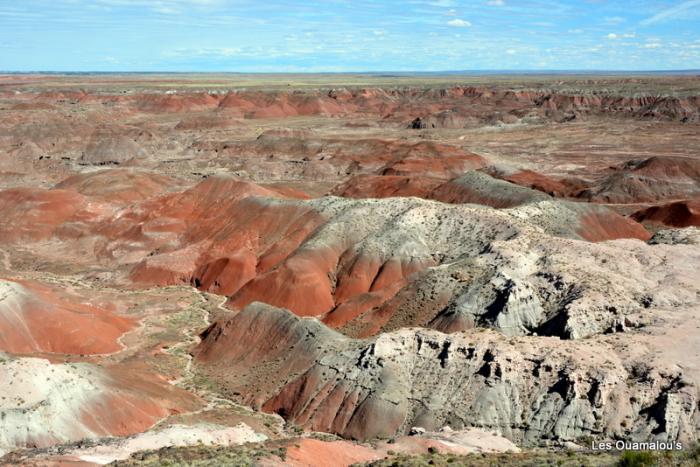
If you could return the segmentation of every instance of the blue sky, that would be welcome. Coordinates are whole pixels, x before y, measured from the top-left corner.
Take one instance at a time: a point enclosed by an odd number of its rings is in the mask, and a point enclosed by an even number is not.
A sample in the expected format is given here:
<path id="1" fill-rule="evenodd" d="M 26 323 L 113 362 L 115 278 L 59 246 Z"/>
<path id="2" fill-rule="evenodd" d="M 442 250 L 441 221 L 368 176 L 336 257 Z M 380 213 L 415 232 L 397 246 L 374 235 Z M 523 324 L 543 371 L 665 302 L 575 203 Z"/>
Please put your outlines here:
<path id="1" fill-rule="evenodd" d="M 598 0 L 409 0 L 399 1 L 169 0 L 0 0 L 0 70 L 107 71 L 196 71 L 297 72 L 487 70 L 549 70 L 554 69 L 629 70 L 700 69 L 700 0 L 656 0 L 626 1 Z"/>

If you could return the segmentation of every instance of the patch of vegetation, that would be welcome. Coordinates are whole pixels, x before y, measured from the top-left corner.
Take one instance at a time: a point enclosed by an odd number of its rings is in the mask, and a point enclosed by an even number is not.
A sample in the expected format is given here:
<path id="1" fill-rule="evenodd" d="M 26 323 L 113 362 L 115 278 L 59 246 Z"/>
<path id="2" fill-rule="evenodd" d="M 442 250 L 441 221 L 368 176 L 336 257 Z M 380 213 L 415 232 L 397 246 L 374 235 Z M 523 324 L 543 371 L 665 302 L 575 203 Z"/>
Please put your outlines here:
<path id="1" fill-rule="evenodd" d="M 428 467 L 432 466 L 445 467 L 504 467 L 508 466 L 523 467 L 557 466 L 570 467 L 609 467 L 614 466 L 616 457 L 612 454 L 602 453 L 575 453 L 571 454 L 567 451 L 540 451 L 536 452 L 513 453 L 457 455 L 434 452 L 416 456 L 399 455 L 365 464 L 365 467 Z"/>
<path id="2" fill-rule="evenodd" d="M 164 324 L 171 330 L 180 332 L 186 329 L 193 328 L 197 329 L 206 327 L 206 312 L 197 307 L 195 304 L 179 312 L 171 314 L 165 317 Z"/>
<path id="3" fill-rule="evenodd" d="M 686 450 L 680 451 L 651 452 L 645 451 L 603 452 L 560 450 L 556 451 L 542 450 L 527 451 L 515 454 L 479 454 L 463 455 L 443 454 L 435 451 L 413 456 L 390 453 L 390 457 L 362 465 L 366 467 L 426 467 L 430 466 L 447 467 L 534 467 L 547 466 L 580 467 L 692 467 L 700 465 L 700 444 L 695 444 Z"/>
<path id="4" fill-rule="evenodd" d="M 188 387 L 192 389 L 197 389 L 207 391 L 216 394 L 220 394 L 220 387 L 207 375 L 199 371 L 198 372 L 196 368 L 192 368 L 192 376 L 189 383 Z"/>
<path id="5" fill-rule="evenodd" d="M 151 467 L 170 466 L 197 467 L 211 466 L 232 467 L 238 467 L 258 465 L 260 461 L 267 458 L 283 462 L 286 458 L 286 446 L 277 442 L 269 442 L 267 443 L 252 443 L 239 446 L 228 447 L 214 446 L 168 447 L 157 450 L 143 451 L 134 454 L 127 460 L 111 462 L 110 466 L 126 467 L 139 466 Z"/>
<path id="6" fill-rule="evenodd" d="M 657 464 L 657 457 L 654 453 L 646 451 L 624 451 L 617 463 L 617 467 L 650 467 Z"/>

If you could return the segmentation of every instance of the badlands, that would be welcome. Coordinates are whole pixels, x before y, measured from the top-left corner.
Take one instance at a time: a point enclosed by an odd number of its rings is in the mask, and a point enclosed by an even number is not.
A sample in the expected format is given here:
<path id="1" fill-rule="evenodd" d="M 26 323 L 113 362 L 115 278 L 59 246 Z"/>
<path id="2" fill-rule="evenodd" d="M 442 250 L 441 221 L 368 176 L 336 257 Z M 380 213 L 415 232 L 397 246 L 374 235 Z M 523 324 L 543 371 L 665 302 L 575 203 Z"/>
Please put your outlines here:
<path id="1" fill-rule="evenodd" d="M 681 443 L 684 450 L 665 461 L 695 466 L 700 425 L 700 76 L 542 76 L 184 75 L 0 75 L 0 463 L 7 465 L 253 465 L 338 466 L 372 464 L 535 465 L 558 458 L 564 465 L 611 465 L 621 453 L 590 452 L 591 442 Z"/>

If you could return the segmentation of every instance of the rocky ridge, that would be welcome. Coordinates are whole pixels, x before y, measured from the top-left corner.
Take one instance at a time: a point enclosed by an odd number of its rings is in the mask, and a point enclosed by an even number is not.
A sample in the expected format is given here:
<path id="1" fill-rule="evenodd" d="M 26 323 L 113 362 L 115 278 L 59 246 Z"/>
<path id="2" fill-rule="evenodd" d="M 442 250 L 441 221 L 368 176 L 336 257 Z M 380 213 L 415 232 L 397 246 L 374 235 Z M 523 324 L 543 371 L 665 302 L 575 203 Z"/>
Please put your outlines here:
<path id="1" fill-rule="evenodd" d="M 643 360 L 625 360 L 609 343 L 584 341 L 563 342 L 555 338 L 509 339 L 493 331 L 447 334 L 425 329 L 403 329 L 364 340 L 354 340 L 331 331 L 313 318 L 300 318 L 287 311 L 258 303 L 252 304 L 236 316 L 209 329 L 195 355 L 206 373 L 215 377 L 229 392 L 257 408 L 278 413 L 308 429 L 337 433 L 357 440 L 408 433 L 413 425 L 433 429 L 446 425 L 453 427 L 474 426 L 497 431 L 518 442 L 537 443 L 544 439 L 570 441 L 589 436 L 607 436 L 637 439 L 692 440 L 698 422 L 697 387 L 686 380 L 678 369 L 645 365 Z"/>

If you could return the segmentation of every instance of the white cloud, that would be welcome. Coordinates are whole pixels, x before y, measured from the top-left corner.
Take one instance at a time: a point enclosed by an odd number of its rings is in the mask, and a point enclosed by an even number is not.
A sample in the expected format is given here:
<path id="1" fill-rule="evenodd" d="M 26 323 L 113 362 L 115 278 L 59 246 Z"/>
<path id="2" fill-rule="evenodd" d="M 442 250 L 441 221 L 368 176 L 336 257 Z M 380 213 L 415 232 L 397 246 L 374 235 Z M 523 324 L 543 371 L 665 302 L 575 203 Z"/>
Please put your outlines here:
<path id="1" fill-rule="evenodd" d="M 669 8 L 661 11 L 655 15 L 640 22 L 640 25 L 644 26 L 648 26 L 658 22 L 680 16 L 680 14 L 694 7 L 700 6 L 700 0 L 690 0 L 682 3 L 674 7 Z"/>
<path id="2" fill-rule="evenodd" d="M 455 18 L 455 19 L 448 21 L 447 24 L 454 27 L 471 27 L 472 23 L 468 21 L 459 18 Z"/>
<path id="3" fill-rule="evenodd" d="M 486 2 L 488 5 L 495 6 L 503 6 L 505 5 L 505 1 L 503 0 L 489 0 Z"/>
<path id="4" fill-rule="evenodd" d="M 507 51 L 506 49 L 506 54 L 510 55 L 514 55 L 518 52 L 514 49 L 508 49 Z"/>
<path id="5" fill-rule="evenodd" d="M 657 49 L 662 47 L 663 46 L 659 43 L 653 42 L 655 43 L 648 43 L 643 45 L 643 48 L 650 49 Z"/>
<path id="6" fill-rule="evenodd" d="M 635 38 L 637 34 L 633 33 L 627 33 L 621 34 L 611 33 L 606 36 L 606 37 L 611 40 L 622 39 L 628 39 Z"/>

